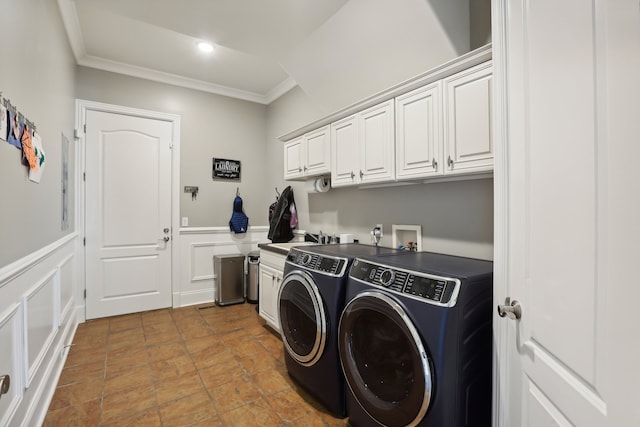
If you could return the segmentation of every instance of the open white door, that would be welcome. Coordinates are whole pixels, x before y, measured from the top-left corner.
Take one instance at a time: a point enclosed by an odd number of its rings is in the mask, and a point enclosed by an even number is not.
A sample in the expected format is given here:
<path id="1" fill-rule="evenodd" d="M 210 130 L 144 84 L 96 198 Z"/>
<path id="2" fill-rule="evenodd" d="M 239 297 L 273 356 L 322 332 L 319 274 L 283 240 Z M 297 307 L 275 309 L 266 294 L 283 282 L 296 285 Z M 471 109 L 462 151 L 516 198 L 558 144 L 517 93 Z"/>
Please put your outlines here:
<path id="1" fill-rule="evenodd" d="M 105 111 L 86 110 L 86 177 L 85 181 L 86 277 L 86 319 L 97 318 L 172 306 L 171 212 L 172 206 L 171 191 L 172 163 L 171 159 L 172 125 L 170 121 Z"/>
<path id="2" fill-rule="evenodd" d="M 496 0 L 493 7 L 496 99 L 496 212 L 495 303 L 504 304 L 506 297 L 520 301 L 521 319 L 494 317 L 497 347 L 496 426 L 525 427 L 579 426 L 612 427 L 640 425 L 640 418 L 637 365 L 640 348 L 637 338 L 638 310 L 637 257 L 640 172 L 636 165 L 639 153 L 640 114 L 630 121 L 629 110 L 639 111 L 640 13 L 637 0 L 565 0 Z M 635 216 L 635 223 L 624 223 Z"/>

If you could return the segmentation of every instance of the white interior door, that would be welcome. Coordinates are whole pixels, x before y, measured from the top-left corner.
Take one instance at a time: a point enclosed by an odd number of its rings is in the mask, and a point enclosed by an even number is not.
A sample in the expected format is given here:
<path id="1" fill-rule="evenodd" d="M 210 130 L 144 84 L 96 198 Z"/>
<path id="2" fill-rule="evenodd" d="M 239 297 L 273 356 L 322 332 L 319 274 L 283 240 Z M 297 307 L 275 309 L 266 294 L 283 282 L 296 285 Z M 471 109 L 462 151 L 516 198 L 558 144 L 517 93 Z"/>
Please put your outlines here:
<path id="1" fill-rule="evenodd" d="M 167 307 L 171 305 L 171 179 L 172 173 L 171 164 L 172 125 L 170 121 L 100 111 L 88 110 L 86 114 L 86 158 L 85 207 L 86 249 L 86 318 L 95 318 Z"/>
<path id="2" fill-rule="evenodd" d="M 496 216 L 495 303 L 503 304 L 506 296 L 519 301 L 523 313 L 519 320 L 495 317 L 497 348 L 496 426 L 582 426 L 605 427 L 640 425 L 637 363 L 640 346 L 625 325 L 640 322 L 637 310 L 638 286 L 628 284 L 637 273 L 629 252 L 637 253 L 638 226 L 624 221 L 640 211 L 638 191 L 620 191 L 640 178 L 637 167 L 623 168 L 638 157 L 638 120 L 628 120 L 628 109 L 637 110 L 638 79 L 619 79 L 622 75 L 638 76 L 640 20 L 637 1 L 501 0 L 494 3 L 492 18 L 498 20 L 494 37 L 498 102 L 503 101 L 495 122 L 501 137 L 496 173 Z"/>

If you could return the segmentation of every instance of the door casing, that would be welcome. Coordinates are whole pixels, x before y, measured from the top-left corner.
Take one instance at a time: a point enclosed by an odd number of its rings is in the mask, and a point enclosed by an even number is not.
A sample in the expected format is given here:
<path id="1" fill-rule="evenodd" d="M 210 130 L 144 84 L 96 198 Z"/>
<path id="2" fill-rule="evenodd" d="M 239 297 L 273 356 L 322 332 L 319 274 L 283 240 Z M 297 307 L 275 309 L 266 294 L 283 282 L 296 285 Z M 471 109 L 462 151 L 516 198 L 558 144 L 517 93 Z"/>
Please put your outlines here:
<path id="1" fill-rule="evenodd" d="M 171 279 L 172 287 L 172 307 L 179 307 L 179 272 L 180 225 L 180 116 L 173 114 L 77 99 L 76 104 L 75 142 L 77 142 L 76 157 L 75 193 L 76 231 L 81 237 L 77 242 L 76 254 L 78 261 L 77 270 L 76 317 L 79 323 L 86 321 L 84 296 L 86 288 L 84 242 L 85 230 L 85 186 L 84 182 L 85 164 L 85 137 L 84 126 L 86 122 L 86 115 L 89 110 L 168 121 L 172 123 L 172 130 L 171 189 L 172 198 L 171 209 L 172 244 L 171 251 L 172 275 Z"/>

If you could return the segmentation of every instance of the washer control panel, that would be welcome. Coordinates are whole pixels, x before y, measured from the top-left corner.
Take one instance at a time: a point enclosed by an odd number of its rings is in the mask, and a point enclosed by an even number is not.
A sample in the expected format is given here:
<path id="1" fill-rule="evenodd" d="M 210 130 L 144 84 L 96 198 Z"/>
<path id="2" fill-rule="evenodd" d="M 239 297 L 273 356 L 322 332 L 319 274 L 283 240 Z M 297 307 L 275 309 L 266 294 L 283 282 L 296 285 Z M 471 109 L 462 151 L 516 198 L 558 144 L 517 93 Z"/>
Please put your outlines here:
<path id="1" fill-rule="evenodd" d="M 346 258 L 335 257 L 303 251 L 293 248 L 287 254 L 286 262 L 296 265 L 304 267 L 309 270 L 316 271 L 330 275 L 336 276 L 340 276 L 344 275 L 347 262 Z"/>
<path id="2" fill-rule="evenodd" d="M 405 294 L 411 295 L 417 298 L 443 304 L 448 304 L 451 300 L 452 296 L 457 284 L 455 280 L 421 273 L 408 271 L 394 268 L 356 259 L 354 262 L 350 271 L 350 277 L 375 286 L 380 286 L 395 292 Z"/>

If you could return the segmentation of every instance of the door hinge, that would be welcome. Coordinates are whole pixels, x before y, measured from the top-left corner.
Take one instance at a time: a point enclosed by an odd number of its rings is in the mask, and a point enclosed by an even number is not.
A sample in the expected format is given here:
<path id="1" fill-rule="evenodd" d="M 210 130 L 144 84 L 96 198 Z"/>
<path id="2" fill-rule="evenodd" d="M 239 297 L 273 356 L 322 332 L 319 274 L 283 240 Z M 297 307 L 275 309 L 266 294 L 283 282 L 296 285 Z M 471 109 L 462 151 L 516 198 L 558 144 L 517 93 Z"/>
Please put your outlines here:
<path id="1" fill-rule="evenodd" d="M 86 246 L 86 237 L 84 237 L 83 240 L 83 246 Z"/>
<path id="2" fill-rule="evenodd" d="M 83 172 L 83 181 L 87 182 L 86 181 L 86 172 Z"/>
<path id="3" fill-rule="evenodd" d="M 75 139 L 79 139 L 83 136 L 81 135 L 80 134 L 80 130 L 76 128 L 75 130 L 74 128 L 74 137 Z M 84 134 L 86 135 L 86 124 L 84 124 L 82 128 Z"/>
<path id="4" fill-rule="evenodd" d="M 86 294 L 87 296 L 86 288 L 84 291 L 84 299 L 86 299 Z"/>

